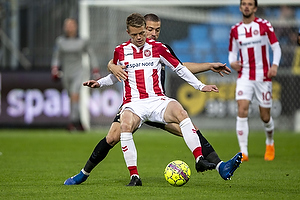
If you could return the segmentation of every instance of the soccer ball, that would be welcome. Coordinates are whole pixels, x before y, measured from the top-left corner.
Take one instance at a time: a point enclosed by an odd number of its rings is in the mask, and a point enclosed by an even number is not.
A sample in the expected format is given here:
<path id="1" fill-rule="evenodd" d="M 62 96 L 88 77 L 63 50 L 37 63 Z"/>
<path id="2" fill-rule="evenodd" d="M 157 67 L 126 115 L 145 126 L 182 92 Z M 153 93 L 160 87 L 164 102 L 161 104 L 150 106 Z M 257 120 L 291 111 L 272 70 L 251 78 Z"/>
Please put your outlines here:
<path id="1" fill-rule="evenodd" d="M 186 184 L 189 180 L 191 173 L 191 171 L 188 165 L 183 161 L 179 160 L 177 160 L 170 162 L 166 167 L 164 173 L 165 178 L 169 184 L 170 184 L 173 186 L 182 186 Z"/>

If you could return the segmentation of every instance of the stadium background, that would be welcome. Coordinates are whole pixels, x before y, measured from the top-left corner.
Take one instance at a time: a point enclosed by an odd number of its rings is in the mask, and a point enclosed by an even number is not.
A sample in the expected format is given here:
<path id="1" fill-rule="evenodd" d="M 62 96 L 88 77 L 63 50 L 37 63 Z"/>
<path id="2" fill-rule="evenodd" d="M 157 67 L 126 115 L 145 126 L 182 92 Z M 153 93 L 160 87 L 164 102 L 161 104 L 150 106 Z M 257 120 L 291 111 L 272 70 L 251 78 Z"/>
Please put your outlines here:
<path id="1" fill-rule="evenodd" d="M 55 38 L 62 33 L 63 20 L 67 17 L 75 17 L 79 20 L 80 35 L 89 38 L 98 57 L 102 76 L 108 74 L 106 64 L 112 58 L 114 46 L 128 40 L 128 36 L 125 30 L 125 19 L 131 12 L 138 12 L 142 14 L 151 13 L 157 14 L 162 19 L 162 30 L 159 41 L 169 44 L 183 62 L 217 62 L 227 63 L 229 28 L 241 20 L 241 15 L 239 11 L 239 0 L 220 0 L 202 1 L 198 0 L 182 1 L 144 1 L 114 0 L 110 1 L 92 0 L 79 1 L 75 0 L 41 0 L 37 1 L 23 0 L 0 0 L 0 35 L 1 39 L 0 54 L 0 105 L 0 127 L 7 127 L 15 126 L 22 127 L 59 127 L 65 125 L 69 112 L 68 105 L 69 101 L 68 96 L 61 86 L 60 82 L 52 82 L 50 74 L 50 64 Z M 300 131 L 300 96 L 298 87 L 300 71 L 300 50 L 296 43 L 300 21 L 300 2 L 295 0 L 280 1 L 260 0 L 257 16 L 268 19 L 274 27 L 282 49 L 282 57 L 278 74 L 273 83 L 273 104 L 272 114 L 276 123 L 276 128 L 294 131 Z M 216 74 L 209 72 L 199 75 L 200 80 L 208 84 L 216 84 L 220 90 L 220 94 L 200 93 L 192 88 L 171 72 L 167 70 L 167 95 L 178 99 L 184 106 L 190 114 L 195 124 L 202 129 L 235 129 L 236 105 L 234 98 L 235 81 L 236 77 L 235 72 L 222 78 Z M 109 125 L 121 104 L 121 84 L 112 87 L 96 90 L 83 89 L 82 119 L 93 128 Z M 257 106 L 255 102 L 251 105 L 250 114 L 250 128 L 261 128 Z M 85 57 L 84 64 L 88 67 L 88 61 Z"/>

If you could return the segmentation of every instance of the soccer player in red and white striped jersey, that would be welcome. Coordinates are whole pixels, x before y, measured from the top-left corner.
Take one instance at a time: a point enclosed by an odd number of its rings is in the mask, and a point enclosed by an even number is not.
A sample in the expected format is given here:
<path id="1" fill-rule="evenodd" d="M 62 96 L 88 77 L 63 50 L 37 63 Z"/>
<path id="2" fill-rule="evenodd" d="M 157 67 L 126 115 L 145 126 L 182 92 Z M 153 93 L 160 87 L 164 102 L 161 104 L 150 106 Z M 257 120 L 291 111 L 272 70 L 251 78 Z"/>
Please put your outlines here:
<path id="1" fill-rule="evenodd" d="M 125 161 L 131 176 L 130 186 L 141 185 L 141 182 L 137 184 L 140 180 L 138 175 L 137 166 L 137 153 L 133 139 L 132 134 L 135 129 L 139 128 L 144 121 L 148 121 L 167 123 L 175 123 L 179 124 L 184 140 L 194 156 L 197 164 L 203 157 L 200 141 L 195 129 L 188 115 L 179 102 L 174 99 L 169 98 L 164 94 L 160 77 L 163 63 L 196 89 L 205 92 L 218 92 L 218 88 L 214 85 L 205 85 L 200 81 L 184 66 L 172 55 L 166 46 L 159 42 L 146 38 L 146 23 L 144 17 L 137 13 L 133 13 L 126 19 L 127 28 L 127 32 L 131 39 L 115 48 L 113 62 L 118 65 L 127 66 L 125 70 L 129 76 L 124 82 L 123 91 L 123 103 L 120 120 L 121 130 L 121 135 L 120 139 Z"/>
<path id="2" fill-rule="evenodd" d="M 261 120 L 263 121 L 266 137 L 266 145 L 265 160 L 273 160 L 275 156 L 274 139 L 273 140 L 274 130 L 274 123 L 270 113 L 272 105 L 272 78 L 276 76 L 281 56 L 281 49 L 273 28 L 270 22 L 264 19 L 258 18 L 255 15 L 257 8 L 257 0 L 240 0 L 240 10 L 243 15 L 243 20 L 231 28 L 229 46 L 229 62 L 232 68 L 238 72 L 236 91 L 236 98 L 238 106 L 238 113 L 236 125 L 236 131 L 241 152 L 243 153 L 243 161 L 248 161 L 248 136 L 249 132 L 248 119 L 248 115 L 249 105 L 255 95 L 257 101 L 258 99 Z M 269 58 L 269 47 L 271 47 L 273 54 L 272 64 Z M 239 55 L 239 59 L 237 59 L 237 55 Z"/>

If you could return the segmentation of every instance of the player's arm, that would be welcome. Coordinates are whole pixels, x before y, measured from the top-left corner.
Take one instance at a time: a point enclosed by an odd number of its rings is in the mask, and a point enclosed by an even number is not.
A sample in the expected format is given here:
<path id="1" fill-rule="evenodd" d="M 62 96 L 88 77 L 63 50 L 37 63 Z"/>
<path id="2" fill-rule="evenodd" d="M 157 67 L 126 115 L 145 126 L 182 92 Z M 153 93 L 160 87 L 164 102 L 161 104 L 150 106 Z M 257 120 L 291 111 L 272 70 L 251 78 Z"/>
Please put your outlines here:
<path id="1" fill-rule="evenodd" d="M 277 42 L 271 45 L 271 46 L 273 53 L 273 63 L 271 67 L 268 72 L 268 78 L 271 78 L 276 76 L 277 74 L 277 72 L 279 64 L 281 57 L 281 49 L 279 43 L 280 42 Z"/>
<path id="2" fill-rule="evenodd" d="M 238 59 L 238 53 L 239 49 L 237 40 L 235 39 L 239 36 L 238 35 L 236 27 L 233 27 L 230 32 L 229 41 L 229 52 L 228 57 L 229 63 L 232 69 L 233 69 L 238 72 L 240 71 L 242 67 L 241 63 Z"/>
<path id="3" fill-rule="evenodd" d="M 231 73 L 231 70 L 226 66 L 226 62 L 225 64 L 217 62 L 215 63 L 198 63 L 184 62 L 183 65 L 187 67 L 193 74 L 195 74 L 203 72 L 210 70 L 214 72 L 218 73 L 222 76 L 224 76 L 223 73 L 227 74 L 227 75 Z"/>
<path id="4" fill-rule="evenodd" d="M 61 78 L 62 74 L 60 70 L 59 71 L 60 61 L 60 47 L 59 43 L 60 41 L 60 37 L 58 37 L 55 42 L 55 45 L 53 51 L 51 63 L 51 75 L 53 80 L 59 80 L 57 79 Z"/>
<path id="5" fill-rule="evenodd" d="M 179 63 L 179 64 L 174 70 L 178 75 L 180 77 L 184 80 L 189 84 L 194 87 L 194 88 L 203 92 L 210 92 L 214 91 L 215 92 L 219 92 L 219 91 L 216 85 L 206 85 L 204 84 L 199 80 L 184 66 Z"/>
<path id="6" fill-rule="evenodd" d="M 241 62 L 237 60 L 237 54 L 233 52 L 229 52 L 229 54 L 228 58 L 231 68 L 238 72 L 239 71 L 241 70 L 242 66 Z"/>
<path id="7" fill-rule="evenodd" d="M 214 85 L 206 85 L 204 84 L 199 80 L 184 66 L 180 63 L 178 59 L 171 54 L 166 47 L 167 46 L 160 46 L 161 49 L 159 50 L 161 54 L 161 61 L 167 66 L 175 72 L 177 73 L 177 75 L 187 82 L 189 84 L 194 87 L 194 88 L 203 92 L 209 92 L 213 91 L 215 92 L 219 92 L 218 88 Z"/>
<path id="8" fill-rule="evenodd" d="M 116 65 L 113 63 L 113 59 L 111 59 L 108 63 L 107 67 L 110 72 L 116 77 L 119 82 L 121 82 L 121 80 L 126 80 L 128 76 L 128 75 L 124 70 L 125 66 L 120 65 Z"/>
<path id="9" fill-rule="evenodd" d="M 211 70 L 214 72 L 219 73 L 222 77 L 224 72 L 226 74 L 227 74 L 231 73 L 231 70 L 224 64 L 218 62 L 216 63 L 196 63 L 188 62 L 182 63 L 173 50 L 169 45 L 165 44 L 165 45 L 173 56 L 182 64 L 188 68 L 193 74 L 195 74 Z"/>
<path id="10" fill-rule="evenodd" d="M 96 81 L 97 80 L 90 80 L 83 83 L 83 86 L 85 86 L 93 88 L 97 88 L 106 86 L 110 86 L 116 83 L 117 82 L 118 82 L 117 78 L 112 74 L 108 74 L 108 75 Z"/>

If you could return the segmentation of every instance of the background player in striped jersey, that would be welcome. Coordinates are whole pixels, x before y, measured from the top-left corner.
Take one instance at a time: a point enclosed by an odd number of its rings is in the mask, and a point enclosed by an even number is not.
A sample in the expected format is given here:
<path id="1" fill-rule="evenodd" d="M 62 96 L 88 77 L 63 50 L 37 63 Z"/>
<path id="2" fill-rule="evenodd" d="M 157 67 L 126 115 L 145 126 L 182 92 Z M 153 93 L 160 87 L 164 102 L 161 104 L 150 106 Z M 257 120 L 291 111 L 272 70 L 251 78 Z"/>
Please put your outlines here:
<path id="1" fill-rule="evenodd" d="M 231 28 L 229 46 L 229 62 L 232 68 L 238 72 L 238 76 L 236 88 L 236 98 L 238 106 L 238 113 L 236 125 L 236 131 L 240 149 L 243 154 L 243 161 L 248 161 L 248 136 L 249 132 L 248 119 L 248 115 L 249 105 L 253 98 L 255 96 L 259 104 L 260 116 L 263 123 L 266 136 L 266 150 L 264 159 L 270 161 L 274 159 L 275 155 L 274 141 L 273 137 L 274 133 L 274 123 L 270 113 L 272 105 L 272 78 L 276 76 L 281 56 L 281 49 L 273 28 L 267 20 L 255 17 L 255 14 L 257 10 L 257 0 L 240 0 L 240 10 L 243 16 L 242 22 L 235 25 Z M 273 62 L 271 66 L 269 59 L 269 45 L 271 46 L 273 53 Z M 239 60 L 237 60 L 237 56 L 239 53 Z"/>
<path id="2" fill-rule="evenodd" d="M 97 144 L 85 166 L 79 174 L 66 180 L 64 184 L 69 185 L 79 184 L 86 180 L 91 171 L 105 158 L 111 148 L 120 141 L 120 117 L 119 112 L 115 118 L 106 137 L 105 137 Z M 188 66 L 188 69 L 194 73 L 197 73 L 209 70 L 211 70 L 223 76 L 223 73 L 228 74 L 232 71 L 225 64 L 219 63 L 184 63 L 184 65 Z M 158 16 L 154 14 L 146 14 L 145 17 L 147 27 L 146 33 L 148 38 L 151 39 L 157 40 L 159 36 L 161 28 L 161 22 Z M 204 158 L 210 162 L 216 165 L 222 162 L 218 156 L 214 149 L 211 145 L 201 133 L 197 128 L 197 133 L 200 139 L 202 146 L 202 150 Z M 165 130 L 175 135 L 182 136 L 180 128 L 177 124 L 166 124 L 151 122 L 149 120 L 146 124 Z M 127 79 L 127 74 L 120 65 L 114 65 L 111 60 L 108 66 L 111 72 L 117 77 L 119 81 Z M 219 172 L 222 178 L 226 179 L 225 172 L 224 174 L 222 170 Z M 170 51 L 176 58 L 176 56 L 170 47 L 168 47 Z M 164 83 L 164 79 L 162 76 L 162 84 Z"/>

